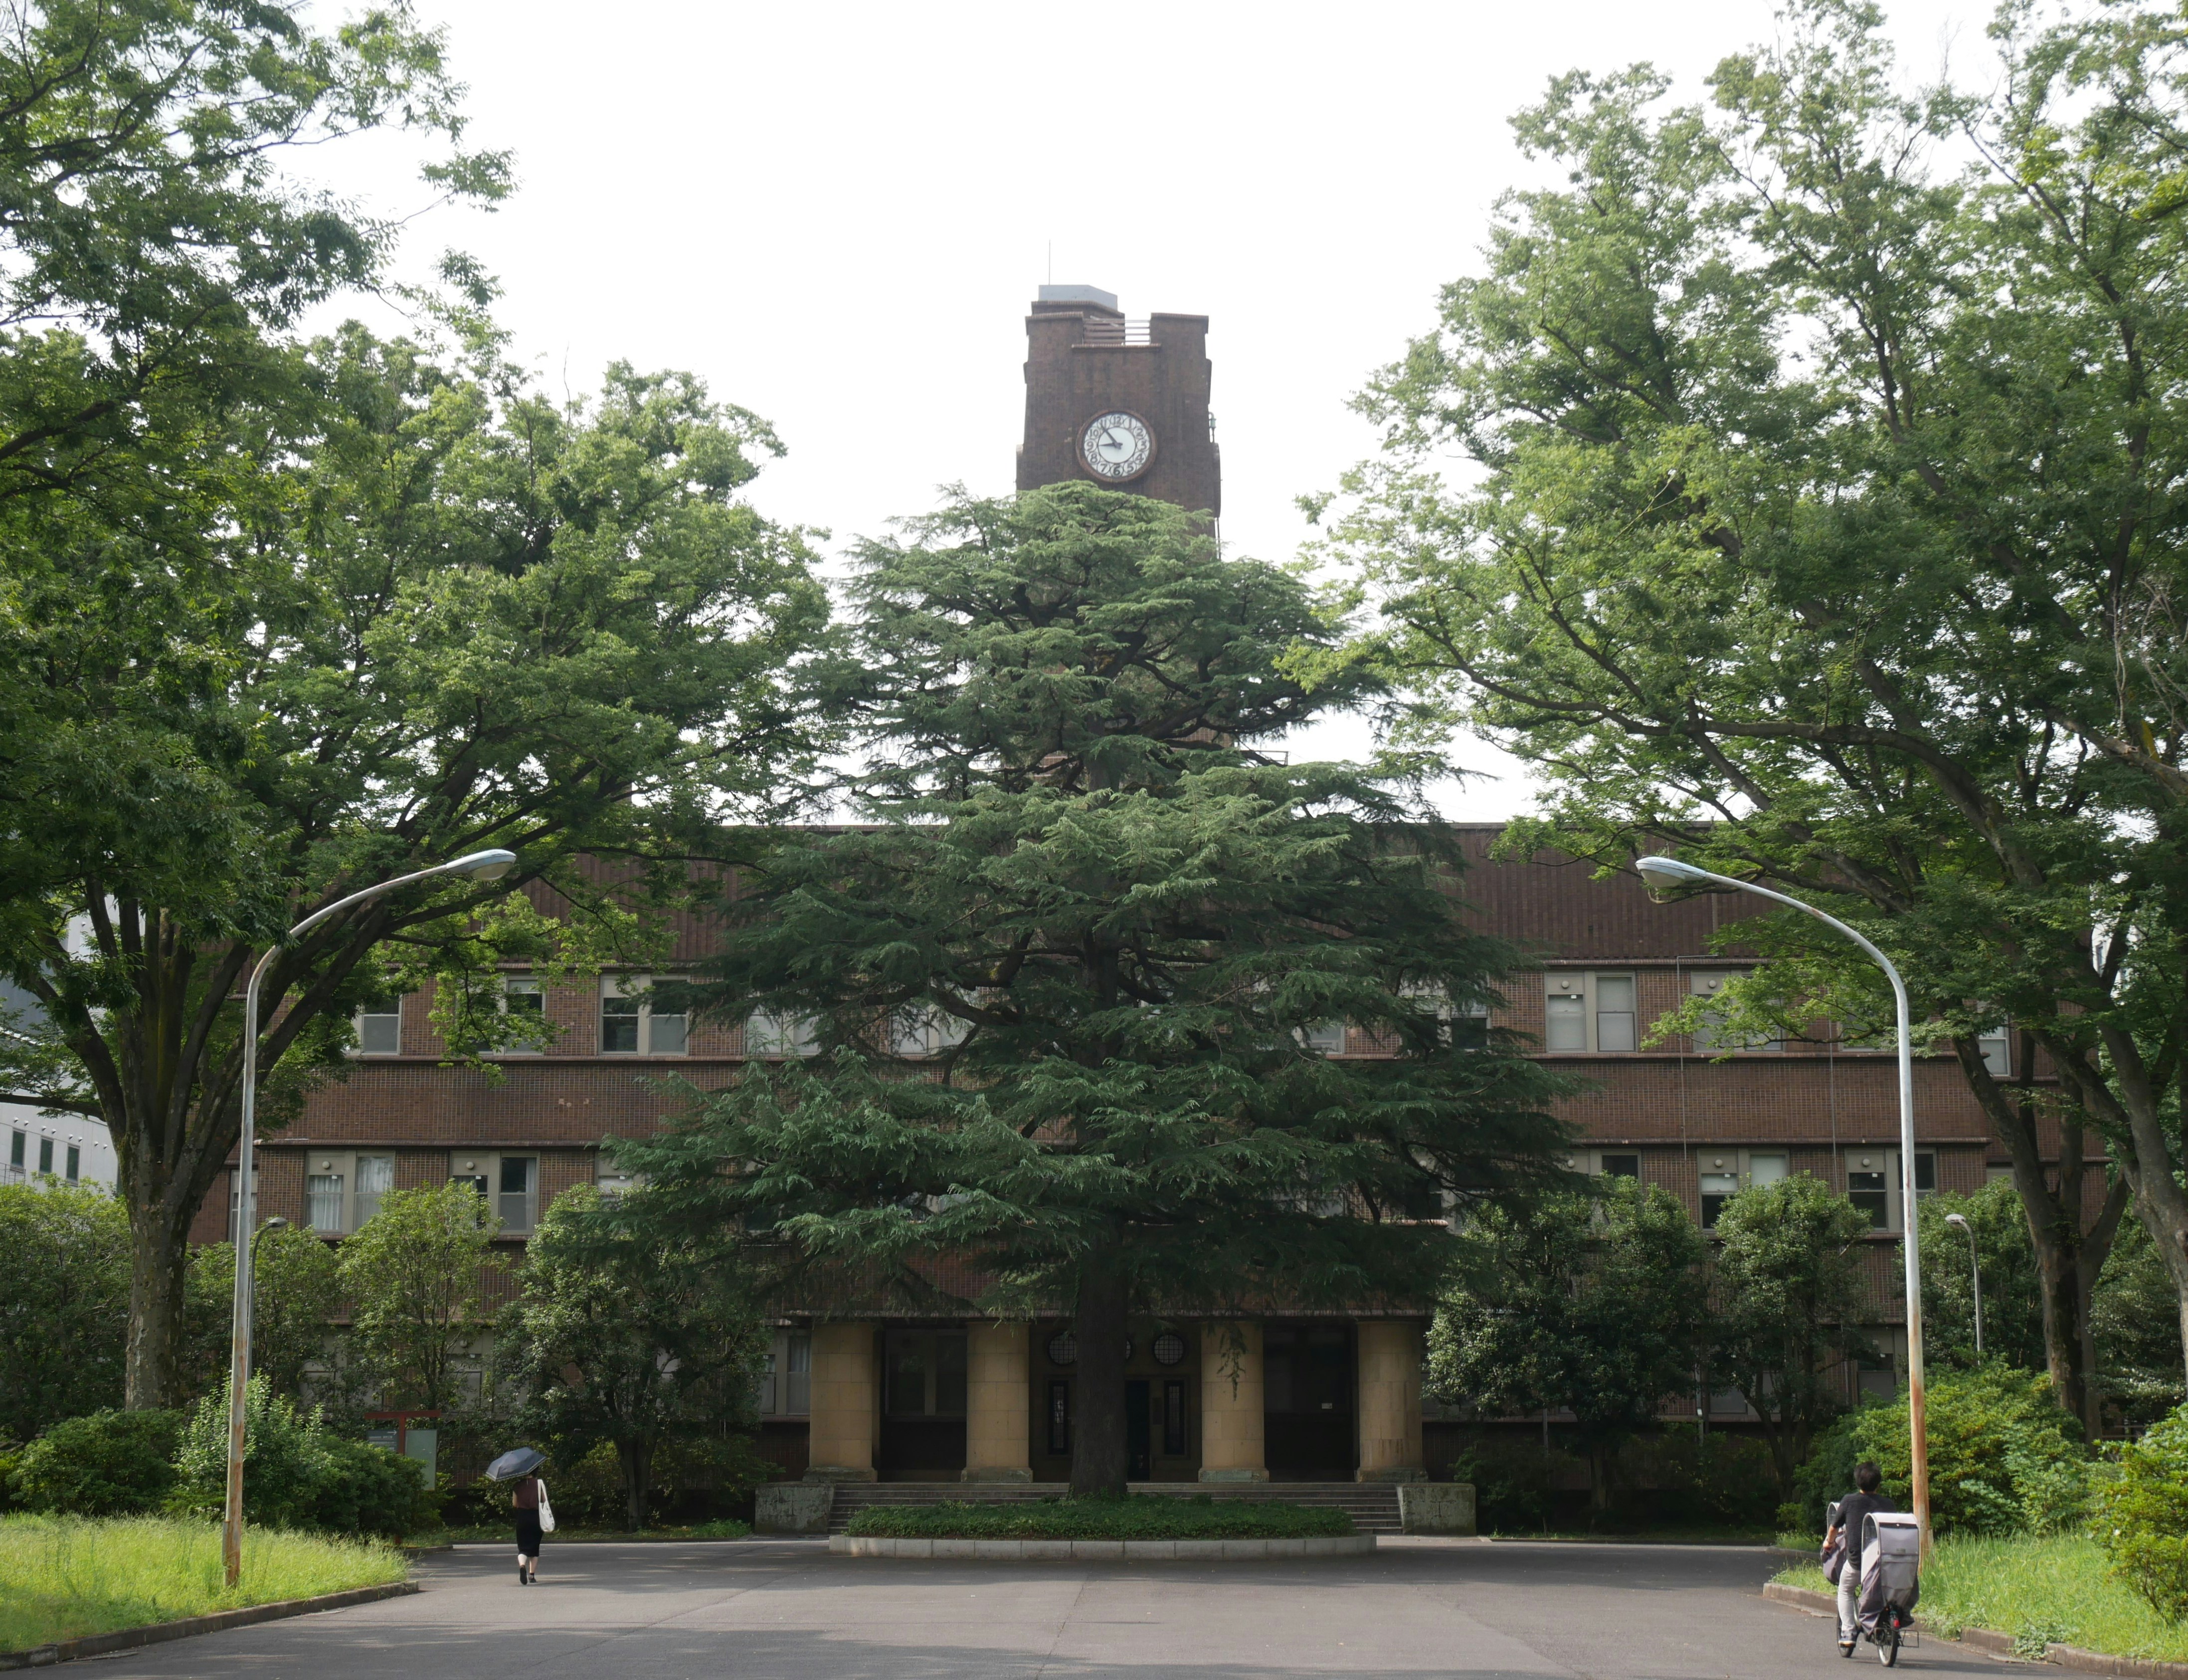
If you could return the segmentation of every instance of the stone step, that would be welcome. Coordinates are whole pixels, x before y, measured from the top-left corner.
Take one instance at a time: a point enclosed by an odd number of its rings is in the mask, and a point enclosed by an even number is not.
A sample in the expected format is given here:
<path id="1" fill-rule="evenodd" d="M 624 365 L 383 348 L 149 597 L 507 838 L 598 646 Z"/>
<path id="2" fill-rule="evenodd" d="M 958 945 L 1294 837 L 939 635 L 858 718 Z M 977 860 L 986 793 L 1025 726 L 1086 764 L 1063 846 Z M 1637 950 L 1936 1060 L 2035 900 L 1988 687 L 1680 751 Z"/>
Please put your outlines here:
<path id="1" fill-rule="evenodd" d="M 1345 1509 L 1362 1534 L 1400 1533 L 1398 1495 L 1394 1485 L 1341 1482 L 1218 1485 L 1167 1482 L 1130 1484 L 1131 1493 L 1192 1497 L 1204 1495 L 1221 1500 L 1285 1503 Z M 843 1533 L 856 1512 L 873 1506 L 932 1504 L 950 1502 L 1008 1503 L 1061 1497 L 1069 1491 L 1065 1484 L 971 1484 L 934 1482 L 837 1484 L 831 1506 L 828 1525 L 831 1533 Z"/>

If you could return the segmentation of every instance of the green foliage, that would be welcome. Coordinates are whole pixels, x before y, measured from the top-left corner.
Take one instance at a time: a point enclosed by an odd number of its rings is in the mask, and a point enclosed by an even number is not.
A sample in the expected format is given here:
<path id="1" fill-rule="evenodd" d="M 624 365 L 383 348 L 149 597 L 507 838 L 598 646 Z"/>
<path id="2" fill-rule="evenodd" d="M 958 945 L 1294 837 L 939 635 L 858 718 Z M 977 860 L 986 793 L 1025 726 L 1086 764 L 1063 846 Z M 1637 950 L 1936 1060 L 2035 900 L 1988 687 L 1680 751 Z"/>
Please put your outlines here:
<path id="1" fill-rule="evenodd" d="M 109 1409 L 57 1423 L 21 1452 L 10 1482 L 15 1502 L 26 1510 L 86 1516 L 143 1514 L 160 1509 L 177 1477 L 173 1463 L 183 1422 L 181 1413 Z"/>
<path id="2" fill-rule="evenodd" d="M 25 1440 L 59 1421 L 120 1403 L 123 1395 L 123 1363 L 129 1264 L 127 1214 L 116 1200 L 93 1188 L 0 1185 L 0 1440 Z"/>
<path id="3" fill-rule="evenodd" d="M 2183 1350 L 2179 1316 L 2180 1296 L 2169 1271 L 2140 1221 L 2124 1221 L 2098 1280 L 2091 1309 L 2091 1328 L 2099 1354 L 2099 1378 L 2106 1395 L 2132 1422 L 2147 1424 L 2162 1418 L 2188 1401 L 2188 1384 L 2184 1384 Z"/>
<path id="4" fill-rule="evenodd" d="M 2092 1488 L 2091 1463 L 2077 1423 L 2057 1407 L 2047 1376 L 1988 1365 L 1964 1372 L 1941 1373 L 1926 1385 L 1926 1410 L 1931 1510 L 1936 1532 L 1999 1536 L 2055 1532 L 2077 1525 L 2087 1510 Z M 1819 1533 L 1823 1503 L 1853 1491 L 1852 1468 L 1864 1459 L 1876 1463 L 1884 1474 L 1883 1491 L 1905 1509 L 1910 1496 L 1910 1449 L 1907 1402 L 1903 1393 L 1898 1400 L 1847 1414 L 1820 1438 L 1801 1480 L 1806 1514 Z"/>
<path id="5" fill-rule="evenodd" d="M 380 1446 L 328 1434 L 323 1440 L 324 1461 L 311 1499 L 306 1526 L 329 1532 L 398 1539 L 431 1530 L 438 1525 L 441 1502 L 437 1493 L 427 1486 L 418 1463 Z"/>
<path id="6" fill-rule="evenodd" d="M 2092 1531 L 2109 1557 L 2115 1573 L 2160 1615 L 2175 1625 L 2188 1621 L 2188 1407 L 2183 1407 L 2121 1451 L 2118 1477 L 2100 1486 Z"/>
<path id="7" fill-rule="evenodd" d="M 1193 1497 L 1136 1495 L 1121 1499 L 1077 1499 L 870 1507 L 853 1517 L 848 1531 L 854 1535 L 904 1538 L 1085 1539 L 1176 1539 L 1317 1537 L 1348 1535 L 1355 1531 L 1351 1518 L 1341 1510 Z"/>
<path id="8" fill-rule="evenodd" d="M 516 1426 L 547 1435 L 579 1462 L 597 1444 L 611 1447 L 619 1458 L 625 1492 L 625 1517 L 633 1530 L 644 1527 L 653 1489 L 653 1461 L 668 1443 L 752 1421 L 752 1387 L 770 1337 L 717 1248 L 673 1241 L 647 1231 L 644 1220 L 605 1221 L 597 1190 L 577 1186 L 555 1201 L 527 1246 L 519 1297 L 501 1314 L 496 1359 L 522 1395 Z"/>
<path id="9" fill-rule="evenodd" d="M 1386 443 L 1331 515 L 1340 600 L 1380 612 L 1341 653 L 1302 652 L 1302 668 L 1345 674 L 1363 659 L 1416 692 L 1413 741 L 1463 728 L 1501 742 L 1543 777 L 1542 817 L 1507 832 L 1514 853 L 1550 843 L 1613 869 L 1665 848 L 1830 910 L 1870 937 L 1904 972 L 1924 1036 L 1948 1043 L 1997 1133 L 2027 1157 L 2081 1162 L 2093 1129 L 2130 1158 L 2139 1207 L 2180 1294 L 2188 1295 L 2188 1195 L 2176 1178 L 2174 1080 L 2188 1014 L 2188 392 L 2167 373 L 2188 347 L 2182 216 L 2147 213 L 2188 142 L 2188 48 L 2173 0 L 2139 0 L 2059 14 L 2016 4 L 1999 12 L 1982 85 L 1909 87 L 1895 70 L 1881 8 L 1863 0 L 1800 0 L 1772 42 L 1722 59 L 1705 104 L 1678 104 L 1655 70 L 1561 75 L 1513 126 L 1545 184 L 1503 196 L 1477 274 L 1445 287 L 1439 320 L 1360 399 Z M 1890 1042 L 1892 1000 L 1869 957 L 1796 910 L 1728 917 L 1720 936 L 1775 960 L 1711 1001 L 1731 1034 L 1838 1021 L 1856 1042 Z M 2036 1240 L 2067 1277 L 2104 1223 L 2073 1170 L 2022 1184 Z M 2059 1095 L 1985 1071 L 1976 1034 L 2003 1023 L 2072 1076 Z M 2049 1314 L 2050 1361 L 2084 1416 L 2080 1301 L 2067 1289 Z"/>
<path id="10" fill-rule="evenodd" d="M 500 1224 L 474 1187 L 454 1181 L 445 1185 L 386 1193 L 376 1213 L 340 1246 L 340 1283 L 351 1305 L 352 1345 L 359 1359 L 381 1385 L 383 1405 L 456 1411 L 468 1397 L 456 1362 L 482 1332 L 484 1277 L 503 1264 L 491 1245 Z"/>
<path id="11" fill-rule="evenodd" d="M 310 1366 L 330 1362 L 331 1320 L 343 1300 L 339 1264 L 334 1246 L 307 1230 L 285 1226 L 262 1228 L 256 1240 L 251 1369 L 267 1376 L 275 1393 L 302 1401 Z M 201 1245 L 191 1250 L 185 1292 L 184 1341 L 178 1363 L 182 1390 L 193 1399 L 224 1380 L 232 1358 L 234 1246 L 223 1243 Z"/>
<path id="12" fill-rule="evenodd" d="M 241 1580 L 233 1589 L 226 1585 L 218 1525 L 186 1519 L 139 1518 L 97 1520 L 17 1514 L 0 1520 L 0 1650 L 19 1650 L 62 1640 L 255 1604 L 299 1598 L 405 1580 L 409 1568 L 403 1556 L 386 1544 L 254 1528 L 245 1537 Z"/>
<path id="13" fill-rule="evenodd" d="M 321 1488 L 330 1474 L 330 1439 L 317 1412 L 304 1412 L 290 1401 L 273 1393 L 264 1377 L 253 1377 L 246 1387 L 244 1476 L 245 1516 L 252 1525 L 280 1528 L 309 1528 Z M 225 1509 L 229 1435 L 228 1400 L 226 1385 L 203 1395 L 183 1431 L 175 1459 L 176 1480 L 170 1502 L 178 1512 L 211 1515 Z"/>
<path id="14" fill-rule="evenodd" d="M 1202 521 L 1166 504 L 1079 485 L 1054 486 L 1002 503 L 958 499 L 901 543 L 869 544 L 851 589 L 864 619 L 840 681 L 866 725 L 872 771 L 856 788 L 874 826 L 784 833 L 725 908 L 734 930 L 696 1001 L 729 1017 L 812 1018 L 826 1057 L 779 1074 L 756 1068 L 654 1138 L 617 1144 L 617 1161 L 651 1186 L 631 1209 L 687 1240 L 737 1228 L 769 1237 L 782 1266 L 848 1267 L 938 1311 L 1072 1306 L 1085 1400 L 1073 1434 L 1076 1491 L 1123 1491 L 1122 1356 L 1129 1312 L 1282 1298 L 1303 1303 L 1419 1297 L 1450 1254 L 1443 1194 L 1467 1206 L 1554 1180 L 1565 1132 L 1542 1109 L 1557 1078 L 1469 1026 L 1513 954 L 1471 932 L 1451 890 L 1462 861 L 1403 775 L 1332 764 L 1286 764 L 1268 750 L 1283 733 L 1365 691 L 1348 680 L 1315 697 L 1277 668 L 1286 646 L 1328 636 L 1298 578 L 1277 567 L 1222 559 Z M 919 1260 L 947 1252 L 995 1281 L 977 1302 L 947 1303 L 920 1283 Z M 1305 1035 L 1333 1020 L 1377 1037 L 1393 1054 L 1355 1061 L 1319 1054 Z"/>
<path id="15" fill-rule="evenodd" d="M 234 1142 L 243 973 L 262 950 L 280 947 L 267 982 L 260 1124 L 278 1130 L 319 1082 L 347 1076 L 356 1005 L 431 983 L 454 1051 L 475 1058 L 525 1028 L 497 1008 L 503 964 L 526 963 L 539 976 L 654 956 L 696 865 L 736 843 L 732 820 L 795 798 L 814 737 L 806 700 L 782 673 L 821 633 L 827 606 L 802 538 L 754 515 L 741 492 L 778 443 L 757 417 L 713 401 L 694 379 L 612 367 L 595 400 L 550 401 L 510 369 L 482 316 L 454 311 L 455 345 L 378 341 L 355 327 L 286 352 L 282 389 L 232 413 L 213 447 L 228 476 L 176 508 L 190 556 L 126 572 L 135 550 L 101 527 L 56 538 L 0 626 L 0 730 L 41 743 L 39 764 L 16 776 L 40 820 L 17 832 L 6 904 L 14 978 L 37 999 L 50 1024 L 42 1037 L 0 1044 L 18 1084 L 102 1113 L 114 1129 L 127 1205 L 137 1212 L 134 1397 L 164 1396 L 178 1379 L 185 1233 Z M 294 945 L 279 939 L 300 911 L 485 844 L 508 844 L 521 861 L 501 882 L 447 877 L 346 912 Z M 618 858 L 614 883 L 587 875 L 582 857 Z M 551 916 L 522 896 L 530 882 L 551 886 Z M 173 962 L 138 961 L 137 950 L 172 940 Z M 136 1034 L 165 1046 L 156 1056 L 119 1049 Z"/>
<path id="16" fill-rule="evenodd" d="M 1926 1357 L 1933 1367 L 1970 1367 L 1978 1363 L 1974 1345 L 1974 1283 L 1971 1274 L 1969 1236 L 1945 1222 L 1948 1215 L 1960 1214 L 1972 1231 L 1981 1276 L 1984 1361 L 2028 1370 L 2046 1369 L 2041 1280 L 2022 1204 L 2010 1179 L 1999 1179 L 1969 1196 L 1943 1191 L 1921 1198 L 1918 1204 Z"/>
<path id="17" fill-rule="evenodd" d="M 1485 1208 L 1469 1224 L 1461 1243 L 1460 1282 L 1445 1296 L 1430 1336 L 1429 1384 L 1439 1398 L 1493 1416 L 1569 1410 L 1575 1420 L 1566 1433 L 1589 1460 L 1596 1509 L 1606 1512 L 1610 1503 L 1612 1462 L 1621 1443 L 1655 1427 L 1664 1395 L 1693 1386 L 1704 1319 L 1703 1237 L 1678 1200 L 1661 1187 L 1616 1177 L 1583 1192 L 1560 1193 L 1529 1205 Z"/>
<path id="18" fill-rule="evenodd" d="M 1761 1418 L 1781 1498 L 1792 1493 L 1796 1468 L 1807 1458 L 1813 1435 L 1840 1407 L 1836 1364 L 1847 1356 L 1869 1351 L 1857 1326 L 1869 1303 L 1861 1255 L 1870 1227 L 1868 1216 L 1810 1175 L 1796 1174 L 1771 1184 L 1750 1187 L 1730 1198 L 1719 1214 L 1715 1269 L 1718 1299 L 1711 1357 L 1713 1380 L 1729 1375 Z"/>

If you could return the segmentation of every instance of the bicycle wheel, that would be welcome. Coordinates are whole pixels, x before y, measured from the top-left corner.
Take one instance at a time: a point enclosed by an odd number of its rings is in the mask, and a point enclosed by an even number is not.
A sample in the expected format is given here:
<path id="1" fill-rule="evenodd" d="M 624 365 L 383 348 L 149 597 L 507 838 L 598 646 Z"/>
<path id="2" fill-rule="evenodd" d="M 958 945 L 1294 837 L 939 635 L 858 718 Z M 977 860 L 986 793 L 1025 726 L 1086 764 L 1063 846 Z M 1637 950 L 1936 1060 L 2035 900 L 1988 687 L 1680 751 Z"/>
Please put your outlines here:
<path id="1" fill-rule="evenodd" d="M 1876 1637 L 1879 1659 L 1881 1664 L 1887 1667 L 1896 1666 L 1901 1648 L 1900 1628 L 1897 1611 L 1888 1611 L 1881 1621 Z"/>

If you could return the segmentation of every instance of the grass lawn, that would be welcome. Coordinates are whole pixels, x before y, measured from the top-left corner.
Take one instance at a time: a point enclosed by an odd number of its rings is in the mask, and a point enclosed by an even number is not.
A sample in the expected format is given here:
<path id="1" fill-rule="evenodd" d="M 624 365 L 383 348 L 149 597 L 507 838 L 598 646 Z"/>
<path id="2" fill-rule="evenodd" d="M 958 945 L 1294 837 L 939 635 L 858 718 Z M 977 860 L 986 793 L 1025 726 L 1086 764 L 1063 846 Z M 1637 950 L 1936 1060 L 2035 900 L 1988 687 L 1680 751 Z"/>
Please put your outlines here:
<path id="1" fill-rule="evenodd" d="M 2168 1624 L 2110 1573 L 2107 1559 L 2094 1542 L 2083 1538 L 1986 1539 L 1948 1536 L 1937 1542 L 1935 1561 L 1924 1573 L 1916 1616 L 1922 1626 L 1949 1637 L 1967 1626 L 1987 1628 L 2025 1641 L 2024 1655 L 2036 1655 L 2039 1643 L 2061 1643 L 2112 1655 L 2172 1660 L 2188 1660 L 2188 1626 Z M 1802 1567 L 1782 1572 L 1778 1580 L 1817 1591 L 1830 1591 L 1819 1568 Z"/>
<path id="2" fill-rule="evenodd" d="M 1108 1539 L 1296 1538 L 1352 1535 L 1356 1531 L 1348 1514 L 1333 1508 L 1154 1495 L 1132 1495 L 1123 1500 L 1042 1500 L 868 1508 L 853 1518 L 848 1531 L 854 1536 L 913 1538 Z"/>
<path id="3" fill-rule="evenodd" d="M 226 1610 L 404 1580 L 408 1566 L 400 1553 L 386 1545 L 259 1529 L 245 1531 L 242 1581 L 234 1591 L 225 1587 L 219 1526 L 195 1521 L 151 1518 L 99 1519 L 0 1515 L 0 1651 L 24 1649 L 77 1637 Z"/>

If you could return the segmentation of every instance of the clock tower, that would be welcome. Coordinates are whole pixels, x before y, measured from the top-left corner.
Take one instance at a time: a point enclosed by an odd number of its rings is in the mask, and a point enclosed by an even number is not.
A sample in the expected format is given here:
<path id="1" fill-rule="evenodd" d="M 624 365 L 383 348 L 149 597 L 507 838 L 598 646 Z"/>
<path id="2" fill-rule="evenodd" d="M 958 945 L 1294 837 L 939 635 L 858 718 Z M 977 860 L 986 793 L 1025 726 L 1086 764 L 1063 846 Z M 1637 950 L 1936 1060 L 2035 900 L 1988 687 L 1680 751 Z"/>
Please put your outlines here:
<path id="1" fill-rule="evenodd" d="M 1114 295 L 1088 285 L 1043 285 L 1027 319 L 1026 419 L 1018 459 L 1017 488 L 1021 491 L 1075 478 L 1162 499 L 1212 516 L 1220 515 L 1220 462 L 1209 409 L 1212 369 L 1205 352 L 1206 316 L 1157 313 L 1141 322 L 1126 319 Z"/>

